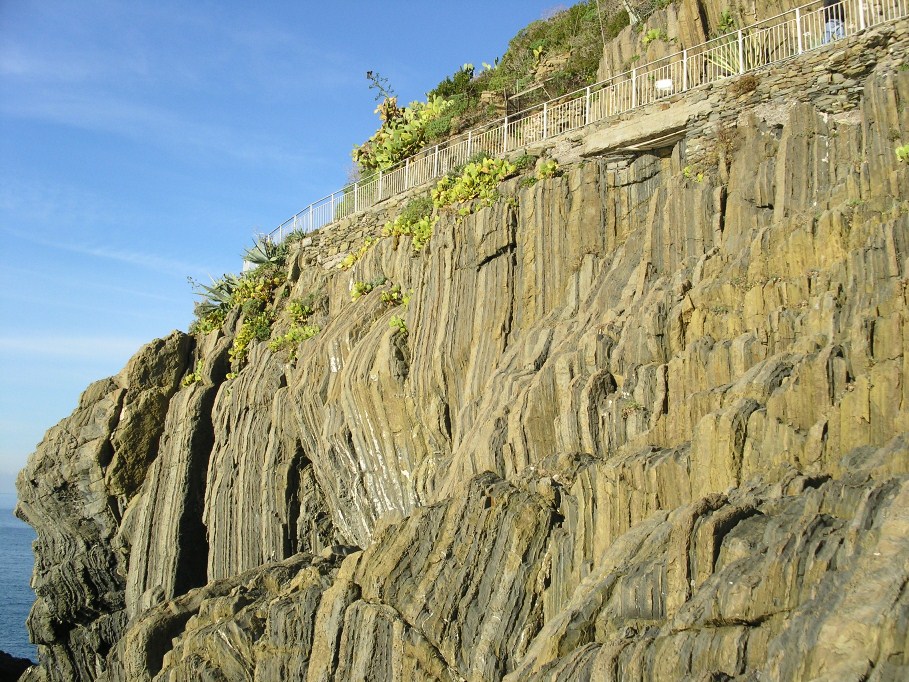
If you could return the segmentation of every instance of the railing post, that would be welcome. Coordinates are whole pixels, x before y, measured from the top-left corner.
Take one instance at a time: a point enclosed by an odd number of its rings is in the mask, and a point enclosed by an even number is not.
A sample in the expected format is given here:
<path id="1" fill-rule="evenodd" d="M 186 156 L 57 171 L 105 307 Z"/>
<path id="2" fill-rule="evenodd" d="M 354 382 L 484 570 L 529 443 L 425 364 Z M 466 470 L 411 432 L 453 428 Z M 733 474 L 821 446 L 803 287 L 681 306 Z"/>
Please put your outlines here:
<path id="1" fill-rule="evenodd" d="M 800 8 L 797 7 L 795 10 L 795 17 L 797 40 L 797 54 L 802 54 L 803 50 L 803 41 L 801 21 L 801 17 Z"/>
<path id="2" fill-rule="evenodd" d="M 313 207 L 312 202 L 309 206 L 309 227 L 308 232 L 312 232 L 314 228 L 313 225 Z M 332 196 L 332 215 L 333 213 L 333 194 Z"/>
<path id="3" fill-rule="evenodd" d="M 356 181 L 353 188 L 354 202 L 354 213 L 357 213 L 359 209 L 358 183 Z"/>
<path id="4" fill-rule="evenodd" d="M 739 69 L 739 73 L 743 74 L 745 71 L 744 52 L 743 37 L 742 31 L 740 28 L 737 32 L 738 49 Z"/>
<path id="5" fill-rule="evenodd" d="M 683 54 L 683 58 L 682 62 L 683 66 L 682 83 L 682 90 L 687 92 L 688 86 L 688 56 L 687 49 L 684 49 L 682 53 Z"/>
<path id="6" fill-rule="evenodd" d="M 637 104 L 637 90 L 636 83 L 637 79 L 636 72 L 636 67 L 632 69 L 632 90 L 631 107 L 632 109 L 636 108 Z"/>
<path id="7" fill-rule="evenodd" d="M 471 154 L 472 138 L 472 131 L 468 131 L 467 144 L 467 158 L 470 158 Z"/>
<path id="8" fill-rule="evenodd" d="M 591 87 L 587 86 L 585 94 L 585 125 L 588 125 L 590 122 L 590 117 L 591 91 Z"/>
<path id="9" fill-rule="evenodd" d="M 407 158 L 405 162 L 404 185 L 405 191 L 409 185 L 409 174 L 410 158 Z"/>
<path id="10" fill-rule="evenodd" d="M 507 151 L 507 137 L 508 119 L 507 115 L 504 120 L 503 129 L 503 153 Z"/>
<path id="11" fill-rule="evenodd" d="M 382 199 L 383 184 L 382 186 L 383 175 L 381 169 L 378 172 L 378 178 L 377 193 L 378 201 Z"/>
<path id="12" fill-rule="evenodd" d="M 858 0 L 859 22 L 859 26 L 860 30 L 864 30 L 866 28 L 865 19 L 865 4 L 863 0 Z"/>
<path id="13" fill-rule="evenodd" d="M 439 145 L 437 144 L 435 148 L 434 162 L 434 166 L 433 177 L 438 177 L 439 173 Z"/>
<path id="14" fill-rule="evenodd" d="M 544 102 L 543 108 L 542 123 L 542 139 L 545 140 L 547 136 L 548 118 L 548 102 Z"/>

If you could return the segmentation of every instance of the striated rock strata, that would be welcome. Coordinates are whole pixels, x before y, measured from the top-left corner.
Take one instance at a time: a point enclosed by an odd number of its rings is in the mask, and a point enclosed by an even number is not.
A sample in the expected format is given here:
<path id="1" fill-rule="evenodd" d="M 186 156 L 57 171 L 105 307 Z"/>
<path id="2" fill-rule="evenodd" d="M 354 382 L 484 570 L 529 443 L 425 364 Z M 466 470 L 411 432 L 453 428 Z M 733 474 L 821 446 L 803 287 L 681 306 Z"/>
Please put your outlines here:
<path id="1" fill-rule="evenodd" d="M 26 679 L 435 680 L 895 680 L 909 677 L 909 171 L 893 150 L 909 141 L 908 28 L 903 24 L 881 28 L 758 75 L 750 90 L 713 85 L 674 101 L 692 107 L 677 140 L 646 152 L 624 152 L 596 132 L 553 140 L 546 152 L 562 161 L 565 175 L 533 183 L 512 179 L 501 187 L 502 200 L 465 218 L 443 215 L 426 250 L 414 253 L 407 238 L 383 238 L 347 272 L 333 266 L 401 207 L 390 205 L 298 242 L 286 267 L 287 283 L 273 305 L 312 294 L 322 330 L 291 354 L 254 343 L 246 366 L 229 379 L 228 351 L 243 317 L 235 310 L 218 331 L 194 338 L 177 332 L 144 348 L 119 376 L 89 386 L 74 414 L 50 431 L 19 478 L 20 515 L 38 530 L 35 607 L 28 623 L 42 660 Z M 389 305 L 374 291 L 351 301 L 351 285 L 382 278 L 414 293 L 408 306 Z M 201 359 L 201 381 L 179 387 Z M 393 314 L 404 317 L 407 335 L 388 325 Z"/>

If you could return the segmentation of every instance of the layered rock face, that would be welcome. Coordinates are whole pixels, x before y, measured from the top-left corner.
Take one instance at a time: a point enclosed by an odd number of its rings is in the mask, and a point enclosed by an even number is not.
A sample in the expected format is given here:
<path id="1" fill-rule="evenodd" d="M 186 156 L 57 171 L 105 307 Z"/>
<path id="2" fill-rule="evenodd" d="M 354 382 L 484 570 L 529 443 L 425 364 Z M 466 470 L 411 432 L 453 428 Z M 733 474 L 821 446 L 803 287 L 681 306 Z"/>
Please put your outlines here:
<path id="1" fill-rule="evenodd" d="M 287 267 L 286 295 L 319 300 L 321 331 L 290 354 L 254 344 L 247 365 L 230 379 L 227 354 L 242 318 L 235 311 L 220 330 L 195 339 L 178 333 L 144 348 L 119 376 L 90 386 L 73 415 L 50 431 L 20 477 L 20 514 L 38 530 L 35 606 L 29 624 L 42 658 L 29 679 L 432 680 L 895 680 L 909 677 L 909 173 L 894 152 L 909 136 L 908 28 L 897 24 L 789 64 L 785 83 L 764 72 L 750 91 L 718 85 L 687 95 L 712 104 L 693 116 L 679 140 L 643 153 L 598 149 L 597 132 L 553 142 L 567 173 L 535 184 L 513 179 L 501 187 L 502 200 L 469 216 L 443 215 L 426 250 L 414 253 L 407 238 L 383 238 L 346 272 L 325 244 L 353 250 L 401 207 L 392 206 L 299 243 Z M 414 293 L 408 306 L 388 305 L 377 290 L 351 301 L 351 285 L 381 279 Z M 202 359 L 201 381 L 179 389 L 179 379 Z M 404 317 L 408 334 L 388 325 L 393 315 Z"/>

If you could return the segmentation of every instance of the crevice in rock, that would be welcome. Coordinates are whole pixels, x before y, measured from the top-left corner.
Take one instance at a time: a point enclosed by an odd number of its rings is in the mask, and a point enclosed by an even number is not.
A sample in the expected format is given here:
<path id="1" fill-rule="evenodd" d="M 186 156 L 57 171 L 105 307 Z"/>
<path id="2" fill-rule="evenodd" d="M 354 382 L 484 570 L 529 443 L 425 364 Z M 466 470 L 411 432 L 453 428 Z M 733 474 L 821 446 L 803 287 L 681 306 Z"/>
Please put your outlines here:
<path id="1" fill-rule="evenodd" d="M 208 579 L 207 570 L 209 550 L 208 533 L 203 519 L 209 462 L 215 439 L 212 415 L 217 388 L 209 386 L 200 397 L 199 414 L 203 415 L 192 435 L 186 495 L 183 512 L 179 520 L 177 541 L 178 547 L 174 579 L 174 596 L 183 595 L 191 589 L 206 584 Z"/>
<path id="2" fill-rule="evenodd" d="M 718 560 L 721 552 L 724 539 L 738 524 L 745 520 L 754 516 L 758 516 L 763 514 L 759 510 L 753 507 L 738 508 L 721 520 L 716 523 L 713 529 L 713 550 L 711 560 L 711 572 L 716 572 Z"/>
<path id="3" fill-rule="evenodd" d="M 443 429 L 443 434 L 448 440 L 450 442 L 452 438 L 452 422 L 450 408 L 448 402 L 444 401 L 440 403 L 441 414 L 441 418 L 440 422 Z"/>
<path id="4" fill-rule="evenodd" d="M 476 270 L 479 271 L 484 265 L 508 253 L 513 253 L 515 244 L 510 243 L 500 247 L 490 254 L 489 254 L 477 263 Z"/>
<path id="5" fill-rule="evenodd" d="M 393 359 L 395 362 L 395 368 L 396 376 L 401 383 L 406 381 L 410 373 L 410 350 L 407 341 L 407 334 L 396 334 L 392 337 L 393 355 Z"/>
<path id="6" fill-rule="evenodd" d="M 311 465 L 308 459 L 304 456 L 302 448 L 298 442 L 289 467 L 285 497 L 287 521 L 284 525 L 285 532 L 283 554 L 285 558 L 291 556 L 299 551 L 298 540 L 298 521 L 301 505 L 300 500 L 301 470 Z"/>
<path id="7" fill-rule="evenodd" d="M 719 234 L 723 234 L 725 231 L 726 219 L 728 200 L 728 193 L 725 184 L 718 189 L 717 196 L 717 205 L 715 206 L 717 219 L 717 229 Z"/>
<path id="8" fill-rule="evenodd" d="M 173 649 L 175 639 L 184 631 L 186 624 L 197 612 L 177 613 L 165 621 L 160 628 L 155 629 L 146 644 L 147 660 L 149 677 L 154 678 L 161 670 L 163 666 L 163 660 L 166 654 Z"/>

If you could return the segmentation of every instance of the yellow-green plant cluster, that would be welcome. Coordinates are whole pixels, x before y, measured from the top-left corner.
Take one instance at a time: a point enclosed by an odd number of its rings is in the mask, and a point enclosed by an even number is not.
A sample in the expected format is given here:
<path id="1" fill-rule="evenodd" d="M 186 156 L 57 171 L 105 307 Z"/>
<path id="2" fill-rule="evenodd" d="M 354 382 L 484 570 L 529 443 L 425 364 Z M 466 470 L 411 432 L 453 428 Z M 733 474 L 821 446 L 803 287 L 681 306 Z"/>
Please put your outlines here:
<path id="1" fill-rule="evenodd" d="M 398 217 L 384 225 L 382 233 L 383 237 L 398 236 L 410 236 L 412 240 L 412 246 L 415 251 L 420 250 L 430 241 L 437 218 L 432 216 L 433 208 L 433 202 L 429 193 L 415 198 L 408 202 Z"/>
<path id="2" fill-rule="evenodd" d="M 400 215 L 393 221 L 386 223 L 382 232 L 383 236 L 410 236 L 412 239 L 412 246 L 415 251 L 420 251 L 430 240 L 436 223 L 438 218 L 430 216 L 423 216 L 413 221 L 409 219 L 404 215 Z"/>
<path id="3" fill-rule="evenodd" d="M 407 292 L 403 290 L 400 284 L 395 284 L 381 293 L 381 300 L 388 306 L 402 306 L 406 310 L 414 291 Z M 408 329 L 403 315 L 392 315 L 389 323 L 391 327 L 395 329 L 397 333 L 404 335 L 408 335 Z"/>
<path id="4" fill-rule="evenodd" d="M 200 358 L 195 364 L 194 371 L 189 373 L 185 376 L 183 378 L 180 386 L 187 387 L 193 384 L 201 382 L 203 378 L 204 361 Z"/>
<path id="5" fill-rule="evenodd" d="M 321 330 L 320 326 L 307 322 L 315 312 L 313 305 L 304 301 L 295 300 L 288 302 L 285 311 L 291 325 L 289 330 L 284 334 L 277 337 L 269 342 L 269 347 L 274 353 L 289 348 L 291 357 L 295 357 L 295 349 L 300 343 L 317 335 Z"/>
<path id="6" fill-rule="evenodd" d="M 396 330 L 399 333 L 403 335 L 408 335 L 408 329 L 405 321 L 403 317 L 398 315 L 393 315 L 390 321 L 390 326 Z"/>
<path id="7" fill-rule="evenodd" d="M 664 29 L 649 29 L 642 37 L 642 44 L 646 46 L 655 41 L 659 41 L 670 42 L 670 39 L 667 33 Z"/>
<path id="8" fill-rule="evenodd" d="M 277 337 L 269 342 L 269 347 L 274 353 L 285 349 L 290 349 L 291 357 L 295 356 L 295 349 L 300 343 L 317 335 L 322 330 L 318 325 L 310 324 L 304 324 L 300 326 L 293 326 L 284 334 Z"/>
<path id="9" fill-rule="evenodd" d="M 243 306 L 247 301 L 254 300 L 266 305 L 272 300 L 275 290 L 285 282 L 283 274 L 269 273 L 258 275 L 246 276 L 239 279 L 231 297 L 231 307 Z"/>
<path id="10" fill-rule="evenodd" d="M 288 317 L 293 325 L 300 324 L 313 315 L 315 311 L 312 305 L 303 301 L 297 300 L 289 301 L 286 308 Z"/>
<path id="11" fill-rule="evenodd" d="M 190 327 L 190 332 L 205 335 L 220 328 L 226 317 L 226 310 L 217 308 L 205 313 L 200 317 L 194 321 Z"/>
<path id="12" fill-rule="evenodd" d="M 895 150 L 896 155 L 899 162 L 904 163 L 909 163 L 909 144 L 908 144 L 897 147 Z"/>
<path id="13" fill-rule="evenodd" d="M 358 281 L 354 282 L 351 288 L 351 299 L 355 300 L 362 296 L 371 292 L 378 287 L 386 283 L 387 279 L 382 276 L 380 276 L 370 281 Z"/>
<path id="14" fill-rule="evenodd" d="M 232 362 L 243 363 L 246 359 L 250 345 L 254 340 L 267 341 L 271 334 L 272 315 L 266 310 L 253 315 L 247 316 L 244 320 L 234 340 L 233 346 L 229 352 L 229 357 Z"/>
<path id="15" fill-rule="evenodd" d="M 454 178 L 446 177 L 441 180 L 432 191 L 433 204 L 439 210 L 454 204 L 477 200 L 480 206 L 490 206 L 499 198 L 498 185 L 518 169 L 505 159 L 486 158 L 479 162 L 467 164 L 460 175 Z M 468 215 L 471 211 L 471 206 L 464 206 L 457 211 L 461 215 Z"/>
<path id="16" fill-rule="evenodd" d="M 378 240 L 378 238 L 372 237 L 367 237 L 364 242 L 358 250 L 347 255 L 338 266 L 340 269 L 347 270 L 351 268 L 357 262 L 361 259 Z"/>
<path id="17" fill-rule="evenodd" d="M 395 284 L 387 290 L 382 292 L 380 296 L 382 302 L 389 306 L 403 305 L 406 307 L 409 303 L 413 292 L 404 292 L 399 284 Z"/>
<path id="18" fill-rule="evenodd" d="M 552 158 L 541 163 L 537 171 L 537 179 L 542 180 L 552 178 L 556 176 L 560 173 L 560 168 L 558 163 Z"/>
<path id="19" fill-rule="evenodd" d="M 232 306 L 241 308 L 244 314 L 243 322 L 234 340 L 229 356 L 232 362 L 242 363 L 246 360 L 250 343 L 255 340 L 262 341 L 268 340 L 271 334 L 271 326 L 275 316 L 267 308 L 274 298 L 276 289 L 285 283 L 285 275 L 268 270 L 260 274 L 250 274 L 240 278 L 231 296 Z"/>

